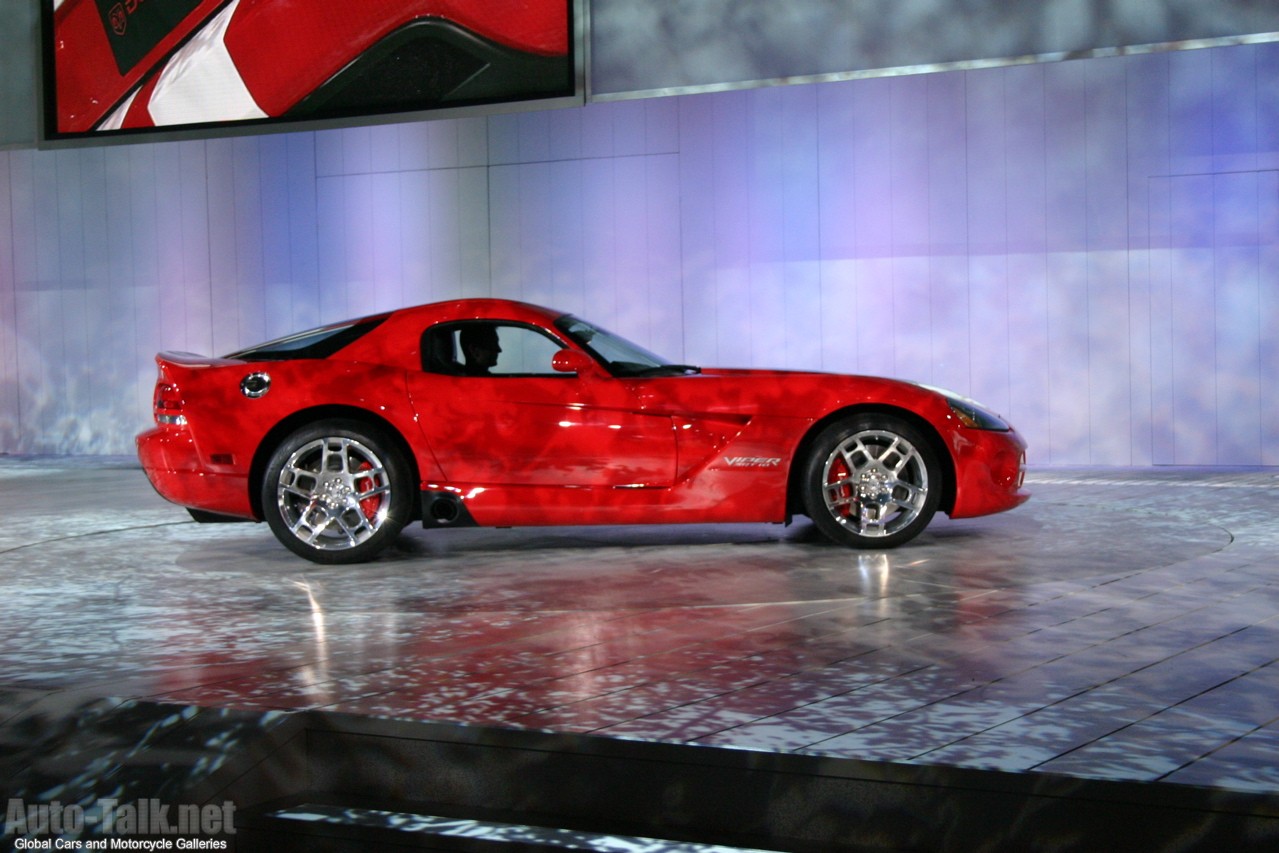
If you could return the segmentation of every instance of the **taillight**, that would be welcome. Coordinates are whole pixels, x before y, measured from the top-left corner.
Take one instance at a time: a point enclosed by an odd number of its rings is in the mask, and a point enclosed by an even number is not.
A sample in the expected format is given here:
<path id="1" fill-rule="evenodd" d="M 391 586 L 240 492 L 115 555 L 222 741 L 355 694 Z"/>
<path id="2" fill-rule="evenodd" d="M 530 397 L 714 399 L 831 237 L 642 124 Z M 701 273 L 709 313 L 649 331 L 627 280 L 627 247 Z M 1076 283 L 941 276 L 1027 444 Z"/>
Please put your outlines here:
<path id="1" fill-rule="evenodd" d="M 163 381 L 158 381 L 155 387 L 154 398 L 154 416 L 157 424 L 166 425 L 184 425 L 188 422 L 182 411 L 184 403 L 179 388 L 174 384 Z"/>

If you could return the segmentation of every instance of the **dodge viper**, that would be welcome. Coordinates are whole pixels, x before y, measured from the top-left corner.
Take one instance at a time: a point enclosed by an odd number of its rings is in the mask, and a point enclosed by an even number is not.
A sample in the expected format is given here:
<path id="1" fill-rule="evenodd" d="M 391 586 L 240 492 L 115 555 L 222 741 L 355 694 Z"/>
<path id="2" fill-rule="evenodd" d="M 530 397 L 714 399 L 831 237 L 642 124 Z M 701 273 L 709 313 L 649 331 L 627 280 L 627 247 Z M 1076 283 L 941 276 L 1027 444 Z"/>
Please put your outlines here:
<path id="1" fill-rule="evenodd" d="M 427 109 L 440 106 L 572 94 L 569 0 L 363 0 L 357 4 L 332 0 L 52 0 L 53 66 L 56 80 L 57 132 L 70 133 L 274 118 L 314 118 Z"/>
<path id="2" fill-rule="evenodd" d="M 158 354 L 153 427 L 137 437 L 140 461 L 155 490 L 202 521 L 265 520 L 281 544 L 319 563 L 352 563 L 373 558 L 415 520 L 427 527 L 789 521 L 804 514 L 831 540 L 854 547 L 889 548 L 913 539 L 940 509 L 955 519 L 1001 512 L 1024 502 L 1025 442 L 1005 420 L 970 400 L 944 391 L 893 379 L 808 372 L 704 368 L 672 362 L 574 315 L 512 301 L 486 299 L 453 301 L 407 308 L 311 330 L 214 358 L 172 352 Z"/>

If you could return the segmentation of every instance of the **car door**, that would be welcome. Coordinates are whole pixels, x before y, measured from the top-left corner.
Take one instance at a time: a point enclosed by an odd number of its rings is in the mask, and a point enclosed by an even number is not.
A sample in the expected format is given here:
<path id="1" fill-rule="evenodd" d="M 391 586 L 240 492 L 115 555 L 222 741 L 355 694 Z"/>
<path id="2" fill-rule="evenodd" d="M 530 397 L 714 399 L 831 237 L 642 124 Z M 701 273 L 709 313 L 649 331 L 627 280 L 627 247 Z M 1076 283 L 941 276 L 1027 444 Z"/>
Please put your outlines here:
<path id="1" fill-rule="evenodd" d="M 480 486 L 493 485 L 635 488 L 670 486 L 674 480 L 676 454 L 672 419 L 667 413 L 645 414 L 631 383 L 601 375 L 584 376 L 554 371 L 551 359 L 565 344 L 543 328 L 514 322 L 463 321 L 440 324 L 424 331 L 422 342 L 423 370 L 408 377 L 410 393 L 425 438 L 450 483 Z"/>

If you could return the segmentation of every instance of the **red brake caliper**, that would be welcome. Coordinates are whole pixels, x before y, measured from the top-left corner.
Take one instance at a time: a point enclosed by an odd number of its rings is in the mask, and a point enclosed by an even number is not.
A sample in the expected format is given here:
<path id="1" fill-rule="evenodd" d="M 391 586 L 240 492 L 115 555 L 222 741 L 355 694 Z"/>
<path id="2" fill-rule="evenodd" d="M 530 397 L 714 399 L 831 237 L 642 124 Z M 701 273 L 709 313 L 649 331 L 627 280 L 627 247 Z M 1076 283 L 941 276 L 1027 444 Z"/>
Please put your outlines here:
<path id="1" fill-rule="evenodd" d="M 381 496 L 373 496 L 360 501 L 361 510 L 367 519 L 372 521 L 376 516 L 381 504 Z M 356 478 L 355 485 L 357 492 L 362 493 L 370 489 L 375 485 L 372 477 Z M 359 466 L 359 471 L 365 471 L 372 470 L 373 466 L 366 461 Z"/>
<path id="2" fill-rule="evenodd" d="M 835 498 L 841 501 L 845 501 L 838 509 L 839 513 L 846 518 L 851 517 L 854 512 L 854 507 L 852 502 L 853 490 L 850 484 L 846 482 L 835 489 Z M 829 483 L 833 484 L 847 479 L 851 472 L 843 458 L 837 458 L 831 466 L 829 477 Z"/>

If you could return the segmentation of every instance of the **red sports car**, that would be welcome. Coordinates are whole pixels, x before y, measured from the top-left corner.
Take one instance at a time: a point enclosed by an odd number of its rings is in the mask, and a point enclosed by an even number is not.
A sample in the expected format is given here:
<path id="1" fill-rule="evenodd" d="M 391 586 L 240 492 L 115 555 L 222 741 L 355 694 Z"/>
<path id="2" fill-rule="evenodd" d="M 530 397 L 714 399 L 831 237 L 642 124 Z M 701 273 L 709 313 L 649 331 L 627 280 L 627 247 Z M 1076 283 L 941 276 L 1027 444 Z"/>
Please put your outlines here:
<path id="1" fill-rule="evenodd" d="M 215 358 L 163 352 L 154 397 L 155 427 L 138 436 L 139 455 L 148 478 L 163 497 L 188 508 L 197 520 L 264 519 L 284 546 L 317 563 L 346 563 L 371 559 L 415 519 L 430 527 L 789 521 L 794 514 L 806 514 L 830 539 L 855 547 L 888 548 L 916 537 L 939 508 L 955 519 L 999 512 L 1023 503 L 1025 443 L 1006 421 L 971 401 L 942 391 L 891 379 L 803 372 L 712 369 L 673 363 L 578 317 L 518 302 L 483 299 L 428 304 L 319 328 Z"/>

